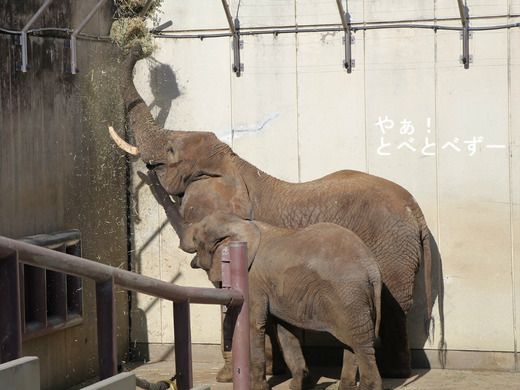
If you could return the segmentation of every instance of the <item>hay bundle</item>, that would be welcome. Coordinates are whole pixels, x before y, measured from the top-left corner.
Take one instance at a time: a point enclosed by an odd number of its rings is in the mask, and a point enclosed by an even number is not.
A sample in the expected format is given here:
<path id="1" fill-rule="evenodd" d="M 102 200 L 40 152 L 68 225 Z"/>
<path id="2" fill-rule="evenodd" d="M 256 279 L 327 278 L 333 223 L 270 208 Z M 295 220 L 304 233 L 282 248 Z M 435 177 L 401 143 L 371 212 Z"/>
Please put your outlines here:
<path id="1" fill-rule="evenodd" d="M 144 17 L 148 16 L 159 8 L 163 0 L 152 0 L 147 11 L 143 16 L 141 13 L 148 2 L 148 0 L 115 0 L 116 12 L 120 18 L 140 16 Z"/>
<path id="2" fill-rule="evenodd" d="M 141 18 L 122 18 L 114 21 L 111 28 L 110 35 L 111 39 L 120 47 L 124 55 L 127 55 L 132 47 L 139 43 L 140 43 L 143 51 L 143 58 L 152 54 L 154 48 L 152 40 L 152 36 L 149 31 L 144 20 Z"/>
<path id="3" fill-rule="evenodd" d="M 145 19 L 158 9 L 163 0 L 115 0 L 117 18 L 112 25 L 110 33 L 111 38 L 120 48 L 125 56 L 128 54 L 131 48 L 137 44 L 141 45 L 143 52 L 143 58 L 151 55 L 154 49 L 152 40 L 152 36 L 146 25 Z M 142 11 L 146 8 L 146 12 Z"/>

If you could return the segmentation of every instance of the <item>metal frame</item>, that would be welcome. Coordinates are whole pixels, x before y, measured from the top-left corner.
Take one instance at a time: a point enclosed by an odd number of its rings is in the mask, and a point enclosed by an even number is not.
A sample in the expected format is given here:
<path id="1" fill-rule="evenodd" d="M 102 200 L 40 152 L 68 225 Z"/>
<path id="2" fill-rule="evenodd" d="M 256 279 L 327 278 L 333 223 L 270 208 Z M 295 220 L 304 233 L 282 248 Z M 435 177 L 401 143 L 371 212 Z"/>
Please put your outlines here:
<path id="1" fill-rule="evenodd" d="M 0 355 L 1 362 L 5 362 L 21 357 L 22 351 L 21 335 L 20 290 L 18 274 L 21 263 L 94 280 L 96 284 L 96 297 L 100 378 L 104 379 L 117 373 L 115 330 L 114 286 L 117 285 L 123 288 L 170 300 L 174 303 L 174 319 L 176 365 L 178 390 L 187 390 L 193 387 L 189 309 L 189 303 L 199 303 L 225 305 L 230 308 L 241 307 L 234 328 L 234 339 L 233 354 L 238 357 L 241 369 L 234 387 L 241 390 L 249 388 L 249 373 L 245 373 L 249 366 L 249 343 L 244 341 L 249 339 L 249 322 L 246 316 L 249 312 L 247 297 L 247 260 L 245 243 L 237 243 L 238 250 L 233 250 L 235 243 L 231 244 L 231 282 L 235 287 L 226 289 L 183 287 L 118 268 L 113 267 L 60 252 L 0 236 L 0 290 L 4 303 L 0 307 Z"/>
<path id="2" fill-rule="evenodd" d="M 71 51 L 71 60 L 70 65 L 67 66 L 67 71 L 75 75 L 79 70 L 77 67 L 77 54 L 76 56 L 77 48 L 77 37 L 78 35 L 97 12 L 102 5 L 107 1 L 105 0 L 99 0 L 97 4 L 83 20 L 74 31 L 69 42 L 70 47 Z M 149 0 L 145 7 L 147 9 L 150 5 L 151 1 Z"/>
<path id="3" fill-rule="evenodd" d="M 472 55 L 469 54 L 469 40 L 472 36 L 472 35 L 469 29 L 469 10 L 467 6 L 463 4 L 462 0 L 457 0 L 462 26 L 461 36 L 462 38 L 462 54 L 460 58 L 461 62 L 464 66 L 465 69 L 469 69 L 469 65 L 472 61 Z"/>
<path id="4" fill-rule="evenodd" d="M 226 0 L 221 0 L 224 9 L 231 34 L 233 41 L 232 40 L 233 54 L 234 61 L 233 64 L 232 69 L 235 73 L 237 77 L 240 77 L 244 69 L 244 65 L 240 61 L 240 50 L 243 46 L 243 42 L 240 41 L 240 32 L 239 34 L 240 27 L 240 23 L 238 17 L 233 21 L 232 16 L 230 12 L 229 6 Z"/>
<path id="5" fill-rule="evenodd" d="M 17 69 L 19 65 L 19 70 L 25 73 L 30 68 L 27 64 L 27 33 L 29 29 L 40 16 L 48 7 L 53 0 L 46 0 L 45 2 L 38 10 L 23 28 L 21 31 L 21 34 L 19 38 L 19 45 L 21 45 L 21 63 L 17 65 Z"/>
<path id="6" fill-rule="evenodd" d="M 344 66 L 348 73 L 352 73 L 352 69 L 355 65 L 355 60 L 352 59 L 352 50 L 351 46 L 354 41 L 354 36 L 352 35 L 352 31 L 350 27 L 350 16 L 348 12 L 348 0 L 346 0 L 346 11 L 343 9 L 342 0 L 336 0 L 337 5 L 345 35 L 344 37 L 345 51 L 345 55 Z"/>

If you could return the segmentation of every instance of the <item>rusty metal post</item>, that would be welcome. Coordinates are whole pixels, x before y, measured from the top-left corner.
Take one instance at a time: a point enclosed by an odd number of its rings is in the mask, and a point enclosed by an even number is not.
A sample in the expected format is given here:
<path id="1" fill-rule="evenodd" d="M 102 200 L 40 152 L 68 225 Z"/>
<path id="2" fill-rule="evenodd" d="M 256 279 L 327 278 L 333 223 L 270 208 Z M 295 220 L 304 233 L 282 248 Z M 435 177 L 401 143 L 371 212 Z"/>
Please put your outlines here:
<path id="1" fill-rule="evenodd" d="M 248 282 L 247 242 L 231 242 L 229 247 L 231 262 L 231 280 L 232 288 L 240 291 L 245 298 L 237 318 L 235 328 L 233 335 L 232 349 L 233 361 L 233 378 L 234 388 L 242 390 L 250 388 L 250 344 L 249 321 Z"/>
<path id="2" fill-rule="evenodd" d="M 0 306 L 0 338 L 1 342 L 0 347 L 0 362 L 3 363 L 22 357 L 21 309 L 20 302 L 19 270 L 18 261 L 18 253 L 14 252 L 5 256 L 0 255 L 0 293 L 2 296 Z"/>
<path id="3" fill-rule="evenodd" d="M 96 297 L 97 319 L 99 365 L 100 381 L 117 374 L 117 354 L 116 333 L 115 310 L 114 278 L 113 277 L 103 282 L 96 282 Z"/>
<path id="4" fill-rule="evenodd" d="M 190 390 L 193 386 L 192 354 L 191 343 L 190 310 L 189 299 L 180 302 L 174 303 L 174 327 L 175 349 L 175 358 L 177 381 L 177 386 L 178 390 Z"/>
<path id="5" fill-rule="evenodd" d="M 221 306 L 222 322 L 222 339 L 224 351 L 228 352 L 232 350 L 232 339 L 235 325 L 240 306 L 225 306 Z M 221 248 L 221 261 L 222 283 L 222 289 L 228 290 L 232 288 L 231 281 L 231 262 L 229 248 L 226 246 Z"/>

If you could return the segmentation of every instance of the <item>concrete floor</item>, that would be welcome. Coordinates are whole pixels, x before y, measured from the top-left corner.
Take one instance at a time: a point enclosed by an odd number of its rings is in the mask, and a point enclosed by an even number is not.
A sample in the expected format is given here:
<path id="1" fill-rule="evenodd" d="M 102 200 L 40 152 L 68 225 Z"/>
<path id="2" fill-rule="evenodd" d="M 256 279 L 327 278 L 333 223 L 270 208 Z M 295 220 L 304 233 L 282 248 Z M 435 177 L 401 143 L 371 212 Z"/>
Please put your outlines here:
<path id="1" fill-rule="evenodd" d="M 411 379 L 383 379 L 384 389 L 389 390 L 395 389 L 412 390 L 489 390 L 520 389 L 520 373 L 488 371 L 436 370 L 414 370 Z M 194 387 L 202 385 L 208 386 L 213 390 L 232 390 L 234 385 L 230 384 L 217 383 L 215 379 L 217 373 L 221 366 L 220 362 L 211 363 L 205 362 L 194 362 L 193 371 Z M 153 382 L 171 378 L 175 362 L 169 361 L 137 365 L 135 363 L 127 365 L 138 377 Z M 318 381 L 315 389 L 324 390 L 335 390 L 340 371 L 330 367 L 310 367 L 311 375 Z M 269 382 L 274 390 L 284 390 L 289 389 L 290 376 L 282 376 L 270 377 Z"/>

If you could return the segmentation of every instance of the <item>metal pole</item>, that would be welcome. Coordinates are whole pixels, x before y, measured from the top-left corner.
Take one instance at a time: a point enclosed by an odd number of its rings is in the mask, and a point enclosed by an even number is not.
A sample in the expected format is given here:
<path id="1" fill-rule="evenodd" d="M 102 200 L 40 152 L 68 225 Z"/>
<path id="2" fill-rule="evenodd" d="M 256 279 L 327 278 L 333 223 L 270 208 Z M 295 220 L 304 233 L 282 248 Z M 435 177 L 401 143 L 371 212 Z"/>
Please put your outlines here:
<path id="1" fill-rule="evenodd" d="M 233 23 L 232 17 L 230 11 L 229 6 L 226 0 L 221 0 L 223 5 L 228 23 L 231 33 L 234 34 L 236 33 L 235 27 Z"/>
<path id="2" fill-rule="evenodd" d="M 232 69 L 235 73 L 238 78 L 241 74 L 240 51 L 240 37 L 238 32 L 240 28 L 238 17 L 233 21 L 229 7 L 229 6 L 226 0 L 222 0 L 222 5 L 223 5 L 229 27 L 233 40 L 234 63 L 233 64 Z"/>
<path id="3" fill-rule="evenodd" d="M 193 386 L 192 354 L 191 343 L 190 310 L 189 300 L 186 300 L 182 302 L 174 303 L 174 326 L 175 348 L 175 359 L 178 390 L 190 390 Z"/>
<path id="4" fill-rule="evenodd" d="M 104 282 L 96 282 L 96 297 L 97 319 L 98 343 L 100 381 L 117 374 L 117 353 L 116 334 L 115 311 L 114 277 L 112 277 Z"/>
<path id="5" fill-rule="evenodd" d="M 70 43 L 71 51 L 71 58 L 70 71 L 72 74 L 76 74 L 78 72 L 76 54 L 76 42 L 78 34 L 82 31 L 85 26 L 91 19 L 99 9 L 105 2 L 107 0 L 99 0 L 97 4 L 75 30 L 71 37 Z"/>
<path id="6" fill-rule="evenodd" d="M 26 72 L 29 68 L 27 65 L 27 32 L 32 25 L 39 17 L 43 12 L 50 4 L 54 0 L 46 0 L 45 2 L 38 10 L 29 21 L 23 28 L 21 32 L 20 41 L 21 48 L 22 52 L 22 60 L 20 68 L 21 72 Z"/>
<path id="7" fill-rule="evenodd" d="M 250 388 L 250 334 L 248 294 L 248 287 L 247 242 L 231 242 L 229 247 L 231 262 L 231 280 L 232 288 L 241 291 L 244 297 L 244 302 L 241 308 L 236 322 L 232 345 L 233 367 L 233 378 L 234 388 L 242 390 Z"/>
<path id="8" fill-rule="evenodd" d="M 345 57 L 344 66 L 348 72 L 346 73 L 351 73 L 353 65 L 351 43 L 352 45 L 352 35 L 349 23 L 348 16 L 348 9 L 345 13 L 342 3 L 342 0 L 336 0 L 337 5 L 341 20 L 343 28 L 345 32 L 344 41 L 345 39 Z"/>
<path id="9" fill-rule="evenodd" d="M 0 255 L 0 293 L 4 294 L 1 299 L 0 308 L 0 362 L 3 363 L 22 357 L 21 311 L 20 307 L 20 295 L 19 276 L 18 255 L 17 251 L 2 257 Z"/>
<path id="10" fill-rule="evenodd" d="M 470 36 L 469 25 L 469 12 L 467 6 L 463 5 L 462 0 L 457 0 L 461 21 L 463 30 L 462 31 L 463 49 L 463 53 L 461 59 L 465 69 L 469 69 L 470 58 L 469 49 L 469 40 Z"/>

